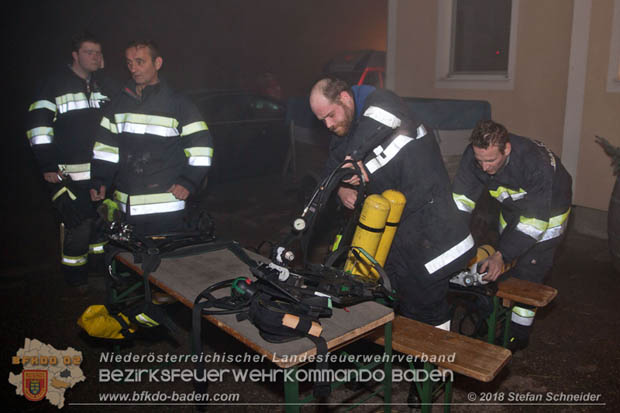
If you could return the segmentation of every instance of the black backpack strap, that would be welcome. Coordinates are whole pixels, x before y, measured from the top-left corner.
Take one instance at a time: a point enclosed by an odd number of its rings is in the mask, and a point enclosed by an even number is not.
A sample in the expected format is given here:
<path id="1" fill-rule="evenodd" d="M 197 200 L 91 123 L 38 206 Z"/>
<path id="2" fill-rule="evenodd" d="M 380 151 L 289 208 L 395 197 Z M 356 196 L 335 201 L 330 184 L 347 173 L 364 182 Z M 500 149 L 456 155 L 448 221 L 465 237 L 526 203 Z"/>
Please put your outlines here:
<path id="1" fill-rule="evenodd" d="M 312 341 L 313 341 L 317 348 L 317 356 L 316 367 L 321 372 L 320 377 L 327 376 L 322 373 L 326 372 L 329 366 L 327 355 L 328 349 L 326 340 L 322 336 L 317 337 L 309 334 L 306 336 Z M 322 380 L 316 382 L 313 387 L 313 394 L 315 398 L 319 399 L 328 397 L 331 392 L 331 382 Z"/>
<path id="2" fill-rule="evenodd" d="M 192 311 L 192 329 L 191 340 L 192 354 L 199 356 L 202 352 L 203 347 L 202 344 L 201 330 L 202 316 L 202 310 L 207 306 L 208 301 L 200 302 L 207 289 L 198 295 L 194 301 L 194 305 Z M 197 394 L 203 394 L 207 393 L 208 387 L 208 383 L 206 380 L 202 382 L 194 380 L 194 388 Z M 202 372 L 202 377 L 206 377 L 207 371 L 206 363 L 198 361 L 201 357 L 198 357 L 195 363 L 195 368 L 197 373 Z"/>

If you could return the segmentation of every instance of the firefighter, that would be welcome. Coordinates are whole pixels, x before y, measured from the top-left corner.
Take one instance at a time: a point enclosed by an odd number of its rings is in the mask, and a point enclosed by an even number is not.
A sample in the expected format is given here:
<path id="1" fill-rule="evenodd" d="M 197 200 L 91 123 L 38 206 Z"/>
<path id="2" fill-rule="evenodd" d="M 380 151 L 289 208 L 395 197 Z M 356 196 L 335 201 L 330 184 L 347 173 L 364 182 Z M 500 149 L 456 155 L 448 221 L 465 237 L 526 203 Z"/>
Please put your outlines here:
<path id="1" fill-rule="evenodd" d="M 369 193 L 379 194 L 390 188 L 405 194 L 406 204 L 385 268 L 397 293 L 399 312 L 405 316 L 449 330 L 450 323 L 449 306 L 446 299 L 450 275 L 465 267 L 474 253 L 474 241 L 451 199 L 450 181 L 442 160 L 438 144 L 432 130 L 418 120 L 403 100 L 392 92 L 368 86 L 355 86 L 351 88 L 341 79 L 327 77 L 318 81 L 311 90 L 310 106 L 316 116 L 333 134 L 326 169 L 331 170 L 348 157 L 358 162 L 364 173 Z M 338 190 L 338 196 L 345 207 L 354 209 L 358 191 L 350 186 L 359 184 L 359 177 L 344 180 Z"/>
<path id="2" fill-rule="evenodd" d="M 469 221 L 477 202 L 485 189 L 502 205 L 499 220 L 500 236 L 496 250 L 481 266 L 481 271 L 488 273 L 483 279 L 490 281 L 498 280 L 504 263 L 516 262 L 516 266 L 502 277 L 512 276 L 541 284 L 553 265 L 553 256 L 567 225 L 572 196 L 572 179 L 556 155 L 541 142 L 508 133 L 504 126 L 491 120 L 485 120 L 478 123 L 472 132 L 470 145 L 465 150 L 453 186 L 453 197 L 457 207 Z M 524 349 L 528 344 L 536 308 L 520 304 L 513 308 L 510 325 L 512 334 L 509 346 L 513 350 Z"/>
<path id="3" fill-rule="evenodd" d="M 64 225 L 64 242 L 62 248 L 61 265 L 65 280 L 71 286 L 78 287 L 81 292 L 86 292 L 89 256 L 92 265 L 96 257 L 103 258 L 103 236 L 95 227 L 95 210 L 88 193 L 90 185 L 91 167 L 90 162 L 94 135 L 101 118 L 101 109 L 110 99 L 111 94 L 118 89 L 110 79 L 102 75 L 101 70 L 104 66 L 101 43 L 91 33 L 79 33 L 72 40 L 72 63 L 52 75 L 29 108 L 27 137 L 37 160 L 44 179 L 51 190 L 53 203 L 59 212 Z"/>
<path id="4" fill-rule="evenodd" d="M 184 205 L 190 194 L 196 193 L 211 164 L 213 153 L 212 136 L 194 104 L 186 97 L 172 89 L 159 75 L 163 59 L 156 44 L 149 40 L 131 42 L 125 50 L 126 63 L 132 78 L 104 115 L 93 146 L 93 179 L 90 193 L 93 200 L 102 200 L 108 195 L 118 202 L 128 222 L 142 235 L 149 235 L 183 231 Z M 115 189 L 112 195 L 107 193 L 112 185 Z"/>

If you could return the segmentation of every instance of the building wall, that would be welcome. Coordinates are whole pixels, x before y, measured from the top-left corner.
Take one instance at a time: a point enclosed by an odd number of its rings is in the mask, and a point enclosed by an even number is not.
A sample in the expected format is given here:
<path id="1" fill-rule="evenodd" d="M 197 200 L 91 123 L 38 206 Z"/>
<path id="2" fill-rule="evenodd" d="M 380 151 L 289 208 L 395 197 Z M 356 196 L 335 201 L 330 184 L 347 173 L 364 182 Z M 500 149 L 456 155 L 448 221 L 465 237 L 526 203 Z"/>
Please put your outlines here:
<path id="1" fill-rule="evenodd" d="M 451 89 L 435 87 L 436 68 L 437 3 L 420 0 L 401 1 L 397 2 L 396 68 L 395 91 L 403 96 L 488 100 L 491 104 L 494 119 L 503 124 L 514 133 L 543 140 L 555 153 L 561 153 L 565 102 L 566 94 L 572 15 L 572 2 L 564 0 L 524 0 L 520 2 L 514 90 Z"/>
<path id="2" fill-rule="evenodd" d="M 563 148 L 563 128 L 565 119 L 573 16 L 573 2 L 564 0 L 520 0 L 514 90 L 468 90 L 439 88 L 435 87 L 435 72 L 437 29 L 437 3 L 420 0 L 393 0 L 391 5 L 397 7 L 394 47 L 394 64 L 394 90 L 404 96 L 468 99 L 485 99 L 491 103 L 494 119 L 506 125 L 511 132 L 542 140 L 560 156 L 563 150 L 578 151 L 577 173 L 573 177 L 575 183 L 574 204 L 581 206 L 606 211 L 614 181 L 609 159 L 594 141 L 594 135 L 604 136 L 614 145 L 620 146 L 620 93 L 607 92 L 606 87 L 614 2 L 610 0 L 592 1 L 581 133 L 579 142 L 572 147 Z"/>
<path id="3" fill-rule="evenodd" d="M 610 44 L 612 25 L 613 0 L 596 0 L 592 2 L 586 78 L 583 118 L 579 158 L 574 199 L 575 204 L 603 210 L 607 210 L 615 178 L 613 176 L 609 158 L 605 155 L 599 145 L 594 143 L 594 135 L 606 137 L 614 146 L 620 146 L 620 92 L 611 93 L 606 91 L 606 80 L 608 71 Z"/>

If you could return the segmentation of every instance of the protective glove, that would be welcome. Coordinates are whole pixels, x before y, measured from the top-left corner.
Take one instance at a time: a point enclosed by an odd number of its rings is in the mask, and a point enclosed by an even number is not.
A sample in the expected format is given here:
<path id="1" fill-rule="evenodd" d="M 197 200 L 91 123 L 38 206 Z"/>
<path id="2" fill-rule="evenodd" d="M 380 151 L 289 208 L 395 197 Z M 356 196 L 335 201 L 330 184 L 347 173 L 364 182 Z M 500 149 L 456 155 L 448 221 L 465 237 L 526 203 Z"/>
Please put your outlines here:
<path id="1" fill-rule="evenodd" d="M 59 186 L 60 189 L 53 195 L 52 200 L 54 206 L 60 214 L 62 221 L 67 228 L 76 228 L 87 218 L 77 206 L 77 196 L 66 186 Z"/>

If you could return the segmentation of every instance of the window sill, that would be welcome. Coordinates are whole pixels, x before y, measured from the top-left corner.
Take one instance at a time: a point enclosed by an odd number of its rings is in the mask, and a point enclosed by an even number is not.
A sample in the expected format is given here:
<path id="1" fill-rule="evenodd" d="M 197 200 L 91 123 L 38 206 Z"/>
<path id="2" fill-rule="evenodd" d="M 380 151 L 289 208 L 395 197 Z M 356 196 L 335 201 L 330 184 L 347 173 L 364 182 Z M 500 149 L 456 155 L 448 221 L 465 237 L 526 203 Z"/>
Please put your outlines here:
<path id="1" fill-rule="evenodd" d="M 438 88 L 465 89 L 478 89 L 501 90 L 514 90 L 514 78 L 508 77 L 504 75 L 453 75 L 453 76 L 437 78 L 435 81 L 435 87 Z"/>

